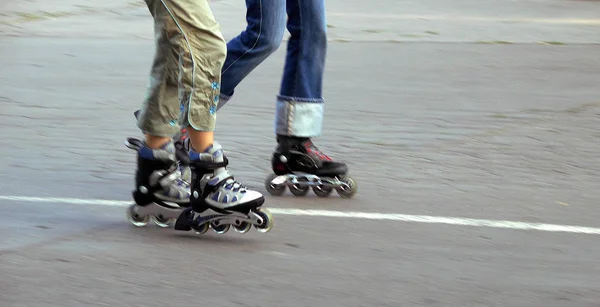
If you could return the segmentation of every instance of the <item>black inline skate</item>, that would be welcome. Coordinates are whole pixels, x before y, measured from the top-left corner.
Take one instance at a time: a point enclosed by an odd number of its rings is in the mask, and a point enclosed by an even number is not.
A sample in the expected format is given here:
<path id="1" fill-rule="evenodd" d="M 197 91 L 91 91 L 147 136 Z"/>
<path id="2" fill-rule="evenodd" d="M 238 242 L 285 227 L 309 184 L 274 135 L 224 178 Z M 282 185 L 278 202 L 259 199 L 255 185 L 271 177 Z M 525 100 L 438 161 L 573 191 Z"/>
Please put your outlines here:
<path id="1" fill-rule="evenodd" d="M 185 209 L 176 222 L 175 229 L 185 231 L 193 230 L 200 234 L 211 228 L 218 233 L 226 233 L 232 225 L 234 230 L 240 233 L 247 233 L 253 226 L 260 232 L 267 232 L 273 227 L 273 217 L 266 208 L 261 208 L 265 199 L 259 192 L 250 190 L 234 179 L 233 175 L 226 169 L 228 162 L 219 143 L 215 142 L 212 146 L 203 153 L 198 153 L 190 149 L 191 189 L 190 208 Z"/>
<path id="2" fill-rule="evenodd" d="M 269 232 L 273 225 L 273 218 L 269 211 L 261 207 L 265 198 L 259 193 L 246 188 L 236 181 L 226 169 L 228 162 L 220 145 L 216 142 L 204 153 L 197 153 L 190 149 L 189 140 L 186 136 L 186 132 L 183 128 L 178 135 L 173 137 L 173 141 L 158 150 L 149 149 L 140 139 L 128 138 L 124 145 L 138 153 L 138 166 L 136 174 L 136 190 L 132 192 L 135 203 L 128 207 L 127 217 L 134 226 L 145 227 L 151 220 L 160 227 L 170 227 L 174 224 L 176 230 L 188 231 L 193 229 L 199 234 L 204 233 L 210 228 L 221 234 L 227 232 L 232 224 L 237 232 L 246 233 L 253 225 L 260 232 Z"/>
<path id="3" fill-rule="evenodd" d="M 334 188 L 341 197 L 348 198 L 353 197 L 357 190 L 357 185 L 355 181 L 347 175 L 348 171 L 348 167 L 345 163 L 333 161 L 331 158 L 319 151 L 310 139 L 293 137 L 277 136 L 278 145 L 272 156 L 271 164 L 274 174 L 270 175 L 265 182 L 265 186 L 268 192 L 272 195 L 280 196 L 284 193 L 287 185 L 294 196 L 305 196 L 311 186 L 314 193 L 320 197 L 328 197 Z"/>
<path id="4" fill-rule="evenodd" d="M 188 183 L 182 177 L 181 167 L 187 162 L 184 155 L 172 141 L 160 149 L 150 149 L 140 140 L 133 138 L 128 138 L 125 143 L 127 147 L 137 152 L 136 188 L 132 194 L 135 203 L 128 207 L 127 214 L 129 221 L 134 225 L 140 227 L 146 226 L 151 219 L 157 225 L 161 227 L 170 227 L 181 213 L 183 209 L 189 207 L 190 188 Z"/>

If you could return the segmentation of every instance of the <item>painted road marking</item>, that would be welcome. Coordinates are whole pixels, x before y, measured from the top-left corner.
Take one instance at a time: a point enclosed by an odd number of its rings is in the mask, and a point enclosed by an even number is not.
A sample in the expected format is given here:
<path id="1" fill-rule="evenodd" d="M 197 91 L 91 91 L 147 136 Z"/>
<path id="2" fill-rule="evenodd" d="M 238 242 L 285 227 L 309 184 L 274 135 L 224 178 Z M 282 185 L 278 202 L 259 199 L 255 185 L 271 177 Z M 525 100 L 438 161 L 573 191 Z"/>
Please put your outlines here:
<path id="1" fill-rule="evenodd" d="M 331 17 L 356 17 L 368 19 L 375 19 L 379 20 L 383 19 L 410 20 L 423 20 L 452 21 L 456 22 L 465 21 L 488 22 L 513 23 L 530 23 L 551 24 L 562 25 L 560 24 L 583 25 L 600 25 L 600 19 L 569 18 L 543 18 L 521 17 L 504 17 L 482 16 L 465 16 L 457 15 L 453 16 L 447 15 L 416 15 L 394 14 L 381 14 L 359 13 L 353 13 L 334 12 L 327 14 Z"/>
<path id="2" fill-rule="evenodd" d="M 560 232 L 584 234 L 600 234 L 600 228 L 577 226 L 523 222 L 517 221 L 495 220 L 434 216 L 387 213 L 351 212 L 324 210 L 316 210 L 285 208 L 272 208 L 268 208 L 274 215 L 305 216 L 339 218 L 365 219 L 374 220 L 384 220 L 405 222 L 439 224 L 462 226 L 496 228 L 551 232 Z M 81 205 L 111 206 L 124 207 L 130 205 L 132 201 L 68 198 L 42 197 L 12 196 L 0 196 L 0 200 L 23 202 L 52 203 L 57 203 Z"/>

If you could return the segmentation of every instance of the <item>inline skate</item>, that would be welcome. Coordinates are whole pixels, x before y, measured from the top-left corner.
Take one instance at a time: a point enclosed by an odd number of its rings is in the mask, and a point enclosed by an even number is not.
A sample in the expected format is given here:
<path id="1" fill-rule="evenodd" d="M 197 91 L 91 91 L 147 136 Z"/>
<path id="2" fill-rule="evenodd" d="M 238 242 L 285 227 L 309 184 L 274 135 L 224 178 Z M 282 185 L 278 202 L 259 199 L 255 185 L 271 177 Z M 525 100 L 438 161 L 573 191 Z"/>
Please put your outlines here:
<path id="1" fill-rule="evenodd" d="M 181 213 L 183 209 L 189 207 L 189 184 L 182 177 L 182 168 L 186 162 L 185 156 L 172 141 L 159 149 L 150 149 L 140 140 L 133 138 L 128 138 L 125 143 L 127 147 L 137 152 L 136 188 L 132 194 L 135 203 L 129 206 L 127 212 L 128 220 L 134 225 L 140 227 L 146 226 L 151 220 L 158 226 L 163 228 L 170 227 Z"/>
<path id="2" fill-rule="evenodd" d="M 172 141 L 159 150 L 150 149 L 140 140 L 131 137 L 126 140 L 125 145 L 138 153 L 138 166 L 136 174 L 136 189 L 132 194 L 135 203 L 128 207 L 127 214 L 129 222 L 138 227 L 144 227 L 152 220 L 157 226 L 165 228 L 175 225 L 175 230 L 189 231 L 194 230 L 199 234 L 205 233 L 209 228 L 220 234 L 227 232 L 232 225 L 236 232 L 245 233 L 254 226 L 259 232 L 269 232 L 273 226 L 273 217 L 266 208 L 261 208 L 265 198 L 259 193 L 248 189 L 235 180 L 233 176 L 226 169 L 228 162 L 220 145 L 216 142 L 204 153 L 197 153 L 191 150 L 189 141 L 183 128 L 178 135 L 174 136 Z"/>
<path id="3" fill-rule="evenodd" d="M 233 175 L 226 169 L 228 162 L 219 143 L 215 142 L 203 153 L 198 153 L 193 150 L 189 150 L 191 175 L 191 186 L 190 207 L 183 210 L 175 224 L 175 230 L 188 231 L 193 229 L 198 234 L 204 233 L 210 228 L 219 233 L 226 233 L 232 225 L 234 230 L 241 233 L 246 233 L 254 226 L 260 232 L 267 232 L 273 227 L 273 217 L 267 209 L 262 207 L 265 199 L 260 193 L 249 189 L 234 179 Z"/>
<path id="4" fill-rule="evenodd" d="M 345 163 L 333 161 L 331 158 L 319 151 L 310 139 L 293 137 L 277 136 L 278 145 L 273 154 L 271 161 L 273 172 L 265 181 L 265 186 L 268 192 L 272 195 L 279 196 L 284 194 L 287 185 L 294 196 L 305 196 L 311 187 L 316 195 L 320 197 L 328 197 L 335 188 L 340 197 L 348 198 L 353 197 L 357 190 L 357 185 L 355 181 L 347 175 L 348 171 L 348 167 Z"/>

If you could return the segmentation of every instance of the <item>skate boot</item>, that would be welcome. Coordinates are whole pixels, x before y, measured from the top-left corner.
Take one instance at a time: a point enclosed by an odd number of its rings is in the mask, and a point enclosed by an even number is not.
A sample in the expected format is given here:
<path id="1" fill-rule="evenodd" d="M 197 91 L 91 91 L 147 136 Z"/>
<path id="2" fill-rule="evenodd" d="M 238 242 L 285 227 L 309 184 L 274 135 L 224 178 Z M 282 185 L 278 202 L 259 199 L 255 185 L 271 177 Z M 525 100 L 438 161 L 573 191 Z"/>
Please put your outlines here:
<path id="1" fill-rule="evenodd" d="M 320 197 L 328 197 L 334 188 L 340 196 L 346 198 L 352 197 L 357 192 L 357 186 L 355 181 L 351 177 L 347 176 L 348 168 L 345 163 L 333 161 L 331 158 L 319 151 L 317 147 L 307 138 L 298 138 L 294 137 L 278 136 L 278 145 L 272 156 L 271 164 L 274 173 L 265 180 L 265 186 L 268 192 L 272 195 L 281 196 L 285 191 L 286 186 L 289 186 L 291 193 L 296 196 L 305 196 L 311 186 L 314 193 Z"/>
<path id="2" fill-rule="evenodd" d="M 162 227 L 170 227 L 185 208 L 189 206 L 190 186 L 182 177 L 177 151 L 173 142 L 168 143 L 160 149 L 151 149 L 140 140 L 129 137 L 125 143 L 128 148 L 137 151 L 136 189 L 132 192 L 135 203 L 129 207 L 127 213 L 129 221 L 134 225 L 140 227 L 146 226 L 151 218 L 156 225 Z"/>
<path id="3" fill-rule="evenodd" d="M 220 145 L 215 141 L 204 153 L 198 153 L 193 150 L 189 151 L 191 175 L 191 187 L 190 208 L 185 209 L 178 219 L 175 225 L 176 230 L 186 231 L 193 230 L 200 234 L 205 233 L 210 228 L 214 231 L 221 234 L 226 232 L 233 226 L 234 230 L 240 233 L 246 233 L 254 226 L 259 232 L 267 232 L 273 227 L 273 219 L 269 211 L 261 207 L 264 202 L 264 198 L 259 192 L 250 190 L 234 179 L 233 175 L 226 169 L 228 162 Z"/>
<path id="4" fill-rule="evenodd" d="M 176 151 L 176 157 L 179 163 L 179 168 L 182 175 L 183 180 L 189 183 L 191 182 L 191 172 L 189 164 L 189 154 L 187 148 L 189 148 L 189 139 L 186 133 L 187 133 L 185 128 L 182 128 L 178 134 L 173 137 L 173 139 Z"/>
<path id="5" fill-rule="evenodd" d="M 176 152 L 176 157 L 179 162 L 179 167 L 182 174 L 182 179 L 189 183 L 191 179 L 191 175 L 189 167 L 189 159 L 188 154 L 184 147 L 185 142 L 188 141 L 187 134 L 187 129 L 183 128 L 172 137 L 175 146 Z M 134 118 L 138 119 L 141 112 L 139 109 L 134 112 Z"/>

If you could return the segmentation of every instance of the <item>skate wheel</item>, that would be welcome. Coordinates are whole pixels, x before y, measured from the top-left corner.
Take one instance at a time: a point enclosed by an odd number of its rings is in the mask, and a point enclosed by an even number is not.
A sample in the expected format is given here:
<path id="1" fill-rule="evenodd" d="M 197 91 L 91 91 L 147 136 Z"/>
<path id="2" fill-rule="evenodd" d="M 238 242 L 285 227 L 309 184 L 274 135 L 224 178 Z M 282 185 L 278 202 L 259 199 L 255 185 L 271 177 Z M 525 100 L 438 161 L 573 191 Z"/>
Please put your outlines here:
<path id="1" fill-rule="evenodd" d="M 313 191 L 315 194 L 316 195 L 320 197 L 328 197 L 331 193 L 333 190 L 332 188 L 323 186 L 324 185 L 318 185 L 320 186 L 315 186 L 313 187 Z"/>
<path id="2" fill-rule="evenodd" d="M 341 181 L 345 184 L 344 185 L 338 188 L 337 191 L 340 196 L 344 198 L 352 198 L 357 191 L 357 184 L 354 179 L 350 177 L 346 177 Z"/>
<path id="3" fill-rule="evenodd" d="M 278 176 L 275 174 L 270 174 L 265 181 L 265 187 L 268 193 L 274 196 L 281 196 L 285 191 L 285 185 L 281 184 L 273 184 L 272 181 Z"/>
<path id="4" fill-rule="evenodd" d="M 308 193 L 309 189 L 309 186 L 302 186 L 302 184 L 301 183 L 299 184 L 295 184 L 290 187 L 290 191 L 294 196 L 298 196 L 299 197 L 304 196 Z M 305 178 L 301 178 L 303 179 L 299 179 L 300 182 L 307 182 L 307 179 Z"/>
<path id="5" fill-rule="evenodd" d="M 219 234 L 223 234 L 229 231 L 231 225 L 229 224 L 222 224 L 218 225 L 211 221 L 210 226 L 213 230 L 215 232 Z"/>
<path id="6" fill-rule="evenodd" d="M 196 234 L 201 235 L 205 233 L 209 230 L 210 227 L 208 223 L 204 223 L 204 224 L 194 227 L 192 227 L 194 230 Z"/>
<path id="7" fill-rule="evenodd" d="M 158 226 L 162 228 L 166 228 L 170 227 L 175 223 L 176 219 L 172 218 L 166 218 L 161 215 L 157 216 L 153 216 L 152 219 L 154 223 Z"/>
<path id="8" fill-rule="evenodd" d="M 290 192 L 295 196 L 300 197 L 304 196 L 308 193 L 309 189 L 308 187 L 300 187 L 295 185 L 290 188 Z"/>
<path id="9" fill-rule="evenodd" d="M 242 234 L 247 232 L 251 229 L 252 225 L 250 223 L 246 222 L 242 222 L 238 225 L 234 225 L 233 227 L 235 231 Z"/>
<path id="10" fill-rule="evenodd" d="M 136 206 L 135 204 L 128 206 L 127 212 L 127 216 L 130 223 L 137 227 L 142 227 L 146 226 L 149 222 L 150 218 L 150 216 L 139 216 L 135 210 Z"/>
<path id="11" fill-rule="evenodd" d="M 262 221 L 263 222 L 259 225 L 255 225 L 255 227 L 258 231 L 262 233 L 266 233 L 270 231 L 274 225 L 274 221 L 271 213 L 266 208 L 262 208 L 254 212 L 261 217 Z"/>

